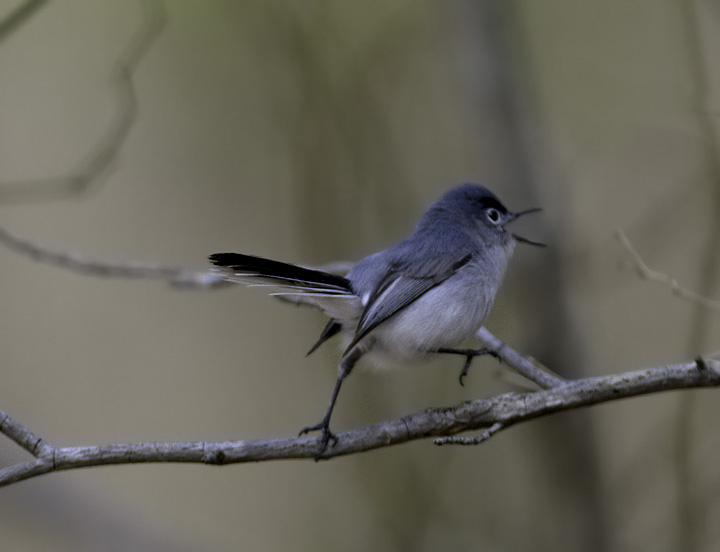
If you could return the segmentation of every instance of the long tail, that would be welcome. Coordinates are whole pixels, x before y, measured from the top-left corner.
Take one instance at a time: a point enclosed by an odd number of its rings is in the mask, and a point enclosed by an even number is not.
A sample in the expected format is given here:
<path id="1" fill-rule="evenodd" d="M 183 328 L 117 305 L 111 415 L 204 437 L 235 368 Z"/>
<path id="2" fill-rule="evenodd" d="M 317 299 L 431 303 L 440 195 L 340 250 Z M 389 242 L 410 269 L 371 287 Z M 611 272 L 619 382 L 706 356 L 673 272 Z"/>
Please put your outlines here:
<path id="1" fill-rule="evenodd" d="M 254 256 L 235 253 L 215 253 L 208 258 L 216 266 L 226 280 L 253 286 L 274 288 L 278 290 L 269 294 L 297 304 L 308 305 L 325 311 L 330 317 L 340 320 L 351 320 L 357 317 L 361 308 L 360 300 L 353 291 L 349 280 L 339 275 Z"/>
<path id="2" fill-rule="evenodd" d="M 321 271 L 259 257 L 235 253 L 215 253 L 208 258 L 215 265 L 223 268 L 222 272 L 226 274 L 226 279 L 250 285 L 266 285 L 293 290 L 305 294 L 340 295 L 353 295 L 349 280 L 341 276 Z"/>
<path id="3" fill-rule="evenodd" d="M 349 280 L 339 275 L 254 256 L 235 253 L 219 253 L 209 256 L 210 260 L 218 269 L 226 280 L 245 284 L 252 287 L 256 286 L 276 288 L 281 290 L 270 294 L 293 303 L 307 305 L 325 311 L 331 318 L 318 340 L 308 353 L 308 356 L 323 343 L 340 331 L 342 327 L 341 320 L 351 320 L 357 318 L 361 307 L 360 300 L 353 291 Z"/>

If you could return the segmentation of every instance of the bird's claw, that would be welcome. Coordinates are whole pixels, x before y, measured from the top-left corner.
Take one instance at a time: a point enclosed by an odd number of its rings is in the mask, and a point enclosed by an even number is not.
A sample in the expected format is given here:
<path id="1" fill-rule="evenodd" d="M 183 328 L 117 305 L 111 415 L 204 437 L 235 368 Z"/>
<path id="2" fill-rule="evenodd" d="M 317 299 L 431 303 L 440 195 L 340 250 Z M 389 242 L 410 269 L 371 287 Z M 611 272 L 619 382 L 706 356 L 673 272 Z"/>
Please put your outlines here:
<path id="1" fill-rule="evenodd" d="M 333 447 L 338 441 L 338 437 L 329 430 L 329 420 L 326 419 L 318 424 L 303 428 L 299 433 L 300 436 L 313 431 L 321 431 L 320 442 L 320 446 L 315 454 L 315 460 L 319 460 L 326 450 L 331 441 Z"/>
<path id="2" fill-rule="evenodd" d="M 472 362 L 474 355 L 467 354 L 466 361 L 458 379 L 461 386 L 464 386 L 464 378 L 466 377 Z"/>
<path id="3" fill-rule="evenodd" d="M 466 361 L 459 375 L 459 382 L 461 386 L 464 386 L 464 380 L 467 375 L 473 360 L 476 356 L 489 355 L 494 357 L 500 361 L 500 357 L 498 352 L 492 349 L 486 348 L 474 350 L 458 350 L 457 352 L 465 355 Z"/>

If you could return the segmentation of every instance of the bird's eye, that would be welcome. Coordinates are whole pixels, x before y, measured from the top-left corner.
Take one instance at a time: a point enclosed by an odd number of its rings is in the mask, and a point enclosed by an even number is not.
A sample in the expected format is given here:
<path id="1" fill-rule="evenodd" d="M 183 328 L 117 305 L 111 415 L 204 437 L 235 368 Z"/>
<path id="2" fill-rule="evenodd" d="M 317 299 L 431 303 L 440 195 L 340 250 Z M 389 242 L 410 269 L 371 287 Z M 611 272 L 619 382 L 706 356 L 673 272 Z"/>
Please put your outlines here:
<path id="1" fill-rule="evenodd" d="M 500 221 L 500 213 L 497 209 L 491 208 L 486 210 L 486 215 L 488 219 L 492 224 L 497 225 Z"/>

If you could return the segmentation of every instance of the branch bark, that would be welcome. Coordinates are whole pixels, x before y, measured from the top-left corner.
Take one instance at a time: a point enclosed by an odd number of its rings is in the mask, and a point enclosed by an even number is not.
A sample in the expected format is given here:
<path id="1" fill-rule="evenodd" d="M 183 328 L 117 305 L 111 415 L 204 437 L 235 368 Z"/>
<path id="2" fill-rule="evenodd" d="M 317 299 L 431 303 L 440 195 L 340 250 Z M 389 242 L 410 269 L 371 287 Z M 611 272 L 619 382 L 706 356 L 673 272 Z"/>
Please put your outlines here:
<path id="1" fill-rule="evenodd" d="M 533 359 L 523 356 L 496 337 L 483 326 L 476 334 L 476 338 L 486 347 L 496 351 L 500 359 L 511 368 L 526 379 L 532 381 L 542 389 L 549 389 L 563 384 L 567 381 L 553 374 L 546 368 Z"/>
<path id="2" fill-rule="evenodd" d="M 720 386 L 720 359 L 699 359 L 695 361 L 608 376 L 564 382 L 551 388 L 529 393 L 508 393 L 488 399 L 469 401 L 450 408 L 432 408 L 394 420 L 339 434 L 339 441 L 326 451 L 322 459 L 351 454 L 430 437 L 439 437 L 434 442 L 439 445 L 457 443 L 466 444 L 483 442 L 494 434 L 515 424 L 563 411 L 635 396 L 677 389 L 712 387 Z M 34 456 L 35 460 L 0 469 L 0 487 L 56 471 L 115 464 L 180 462 L 219 465 L 287 459 L 315 459 L 319 437 L 299 437 L 283 439 L 216 442 L 179 442 L 118 444 L 61 448 L 53 447 L 4 413 L 0 412 L 0 431 Z M 454 435 L 473 430 L 485 430 L 477 439 L 456 439 Z"/>

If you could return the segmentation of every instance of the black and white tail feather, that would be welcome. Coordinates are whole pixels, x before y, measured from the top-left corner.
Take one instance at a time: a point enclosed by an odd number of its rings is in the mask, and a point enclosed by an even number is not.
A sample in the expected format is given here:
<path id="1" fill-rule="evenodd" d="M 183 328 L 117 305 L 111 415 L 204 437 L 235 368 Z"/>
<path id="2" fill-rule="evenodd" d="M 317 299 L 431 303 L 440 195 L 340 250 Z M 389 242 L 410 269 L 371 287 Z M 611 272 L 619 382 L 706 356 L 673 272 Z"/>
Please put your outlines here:
<path id="1" fill-rule="evenodd" d="M 215 266 L 215 270 L 221 273 L 225 280 L 244 284 L 250 287 L 267 287 L 279 290 L 271 292 L 269 295 L 297 304 L 305 305 L 325 311 L 331 318 L 318 340 L 308 353 L 312 353 L 323 343 L 341 331 L 342 325 L 338 320 L 351 320 L 357 318 L 361 310 L 361 299 L 355 294 L 348 279 L 339 275 L 260 257 L 236 253 L 215 253 L 208 258 Z"/>

